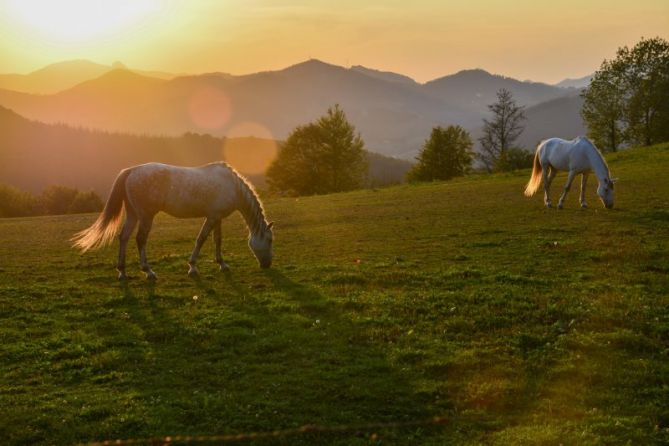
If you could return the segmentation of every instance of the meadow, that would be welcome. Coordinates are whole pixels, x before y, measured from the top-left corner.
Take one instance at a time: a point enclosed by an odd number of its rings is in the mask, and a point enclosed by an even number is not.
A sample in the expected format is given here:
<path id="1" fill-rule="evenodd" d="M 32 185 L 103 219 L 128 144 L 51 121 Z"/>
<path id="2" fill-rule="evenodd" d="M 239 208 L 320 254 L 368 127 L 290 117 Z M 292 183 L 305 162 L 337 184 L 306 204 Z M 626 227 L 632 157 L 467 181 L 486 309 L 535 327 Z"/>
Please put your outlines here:
<path id="1" fill-rule="evenodd" d="M 95 215 L 0 219 L 0 438 L 5 445 L 71 444 L 122 438 L 145 438 L 172 435 L 217 435 L 290 429 L 309 424 L 328 426 L 398 423 L 364 432 L 308 432 L 288 438 L 249 441 L 236 444 L 491 444 L 668 444 L 669 432 L 669 144 L 606 155 L 613 176 L 618 178 L 615 209 L 606 211 L 594 194 L 596 180 L 590 179 L 588 210 L 579 209 L 577 187 L 572 189 L 563 211 L 544 209 L 540 195 L 527 200 L 522 193 L 530 171 L 493 175 L 477 175 L 451 181 L 301 198 L 271 198 L 264 202 L 269 218 L 275 221 L 274 264 L 270 270 L 260 270 L 246 245 L 246 228 L 237 214 L 223 224 L 224 257 L 233 269 L 223 274 L 215 268 L 211 239 L 202 250 L 199 280 L 188 279 L 186 263 L 201 221 L 158 217 L 148 244 L 149 259 L 159 278 L 155 284 L 145 281 L 137 267 L 136 250 L 129 251 L 130 282 L 118 283 L 114 267 L 118 244 L 83 256 L 69 247 L 68 238 L 94 221 Z M 432 425 L 401 425 L 442 415 L 445 422 Z M 560 174 L 553 186 L 554 202 L 566 177 Z"/>

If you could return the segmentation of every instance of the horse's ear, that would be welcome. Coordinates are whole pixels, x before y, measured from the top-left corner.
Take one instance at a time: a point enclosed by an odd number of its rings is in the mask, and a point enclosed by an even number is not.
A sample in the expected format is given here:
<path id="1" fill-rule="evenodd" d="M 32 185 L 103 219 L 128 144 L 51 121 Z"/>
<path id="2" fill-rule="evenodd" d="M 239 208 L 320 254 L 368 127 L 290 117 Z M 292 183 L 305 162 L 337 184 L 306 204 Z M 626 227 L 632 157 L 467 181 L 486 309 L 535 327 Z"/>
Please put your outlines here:
<path id="1" fill-rule="evenodd" d="M 271 229 L 273 227 L 274 223 L 273 221 L 271 222 L 267 225 L 267 229 Z"/>

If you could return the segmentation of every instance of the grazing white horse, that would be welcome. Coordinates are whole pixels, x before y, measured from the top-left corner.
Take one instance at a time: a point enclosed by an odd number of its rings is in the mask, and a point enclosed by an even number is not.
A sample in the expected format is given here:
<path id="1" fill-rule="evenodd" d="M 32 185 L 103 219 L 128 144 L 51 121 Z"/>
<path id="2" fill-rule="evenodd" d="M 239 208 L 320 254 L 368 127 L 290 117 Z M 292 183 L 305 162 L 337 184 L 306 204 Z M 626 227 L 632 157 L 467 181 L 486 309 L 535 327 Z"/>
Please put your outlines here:
<path id="1" fill-rule="evenodd" d="M 252 186 L 230 166 L 222 161 L 194 168 L 173 166 L 157 163 L 139 165 L 122 170 L 116 179 L 104 208 L 97 220 L 88 228 L 76 234 L 71 241 L 84 252 L 107 244 L 114 238 L 120 226 L 124 207 L 126 216 L 119 238 L 120 242 L 118 261 L 119 280 L 127 279 L 125 265 L 126 247 L 137 223 L 139 227 L 136 238 L 141 267 L 149 280 L 155 280 L 156 276 L 147 262 L 146 244 L 154 217 L 160 210 L 178 218 L 206 217 L 189 260 L 189 276 L 193 277 L 198 275 L 196 264 L 200 249 L 212 230 L 214 231 L 216 261 L 223 272 L 229 268 L 221 257 L 221 220 L 237 210 L 241 213 L 249 229 L 249 245 L 262 268 L 270 268 L 272 260 L 272 224 L 266 221 L 262 205 Z"/>
<path id="2" fill-rule="evenodd" d="M 599 182 L 597 193 L 605 207 L 609 209 L 613 208 L 614 202 L 614 181 L 610 177 L 609 169 L 602 155 L 592 142 L 584 137 L 578 137 L 570 141 L 557 138 L 552 138 L 542 141 L 537 147 L 534 159 L 533 171 L 530 179 L 526 186 L 525 196 L 532 196 L 538 189 L 543 178 L 545 196 L 544 201 L 547 208 L 552 206 L 549 194 L 551 183 L 558 171 L 568 171 L 568 178 L 558 204 L 559 209 L 563 208 L 565 198 L 576 175 L 582 174 L 580 201 L 581 207 L 586 209 L 585 192 L 589 172 L 594 172 Z"/>

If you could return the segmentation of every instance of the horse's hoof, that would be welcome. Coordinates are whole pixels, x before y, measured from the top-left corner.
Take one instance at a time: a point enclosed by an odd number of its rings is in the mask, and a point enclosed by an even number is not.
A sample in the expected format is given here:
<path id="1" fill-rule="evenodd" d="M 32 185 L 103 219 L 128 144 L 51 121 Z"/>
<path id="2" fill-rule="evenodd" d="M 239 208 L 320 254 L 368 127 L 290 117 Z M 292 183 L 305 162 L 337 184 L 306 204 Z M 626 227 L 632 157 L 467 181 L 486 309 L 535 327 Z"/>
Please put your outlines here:
<path id="1" fill-rule="evenodd" d="M 583 203 L 582 205 L 581 203 L 581 209 L 586 209 L 588 208 L 587 204 Z"/>
<path id="2" fill-rule="evenodd" d="M 118 280 L 121 281 L 127 281 L 128 279 L 128 277 L 126 273 L 124 272 L 119 272 L 118 276 Z"/>
<path id="3" fill-rule="evenodd" d="M 545 204 L 545 206 L 547 209 L 551 209 L 552 207 L 553 206 L 549 203 Z"/>
<path id="4" fill-rule="evenodd" d="M 153 271 L 148 271 L 150 272 L 146 272 L 146 280 L 149 281 L 153 282 L 157 280 L 157 276 L 156 275 Z"/>
<path id="5" fill-rule="evenodd" d="M 230 271 L 230 269 L 229 265 L 224 262 L 221 262 L 220 265 L 220 271 L 222 272 L 226 272 Z"/>
<path id="6" fill-rule="evenodd" d="M 557 208 L 560 210 L 564 209 L 563 208 L 563 205 L 562 204 L 558 204 Z"/>
<path id="7" fill-rule="evenodd" d="M 198 278 L 199 276 L 199 272 L 197 268 L 191 267 L 188 272 L 188 276 L 191 278 Z"/>

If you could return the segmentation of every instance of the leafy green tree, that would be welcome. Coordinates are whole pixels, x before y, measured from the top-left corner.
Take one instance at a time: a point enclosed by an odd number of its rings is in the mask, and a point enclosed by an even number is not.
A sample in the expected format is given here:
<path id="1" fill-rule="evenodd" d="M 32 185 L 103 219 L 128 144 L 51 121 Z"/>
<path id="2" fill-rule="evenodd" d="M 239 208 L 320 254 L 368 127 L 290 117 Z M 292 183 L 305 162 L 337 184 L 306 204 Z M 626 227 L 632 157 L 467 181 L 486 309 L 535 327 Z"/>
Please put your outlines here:
<path id="1" fill-rule="evenodd" d="M 643 39 L 632 48 L 624 47 L 618 49 L 615 60 L 609 61 L 605 60 L 594 76 L 591 85 L 583 92 L 584 103 L 582 115 L 588 127 L 590 136 L 605 149 L 616 150 L 620 144 L 625 143 L 650 145 L 659 142 L 669 140 L 669 43 L 660 37 L 649 39 Z"/>
<path id="2" fill-rule="evenodd" d="M 459 126 L 451 126 L 444 128 L 438 126 L 433 128 L 430 136 L 425 142 L 421 151 L 417 157 L 417 162 L 407 174 L 408 181 L 422 181 L 445 180 L 458 176 L 464 175 L 471 167 L 473 155 L 473 142 L 468 132 Z"/>
<path id="3" fill-rule="evenodd" d="M 643 39 L 630 50 L 626 47 L 619 50 L 617 55 L 626 69 L 626 77 L 630 95 L 626 110 L 627 120 L 627 135 L 630 142 L 640 144 L 649 145 L 669 139 L 669 42 L 657 37 L 652 39 Z"/>
<path id="4" fill-rule="evenodd" d="M 271 188 L 278 191 L 294 193 L 300 195 L 326 192 L 322 182 L 321 161 L 322 152 L 321 143 L 321 131 L 315 123 L 296 127 L 282 145 L 277 157 L 269 167 L 266 173 L 268 183 Z"/>
<path id="5" fill-rule="evenodd" d="M 355 134 L 355 127 L 349 123 L 342 109 L 337 105 L 328 109 L 327 113 L 315 122 L 297 127 L 289 136 L 282 146 L 278 156 L 267 170 L 267 182 L 273 190 L 296 193 L 300 195 L 319 194 L 352 190 L 363 186 L 367 172 L 367 162 L 364 149 L 364 143 L 359 134 Z"/>
<path id="6" fill-rule="evenodd" d="M 621 65 L 608 61 L 604 61 L 600 69 L 594 75 L 588 88 L 581 93 L 584 102 L 581 114 L 588 127 L 588 135 L 601 150 L 615 152 L 623 141 L 623 126 L 625 95 L 624 79 L 620 74 Z"/>
<path id="7" fill-rule="evenodd" d="M 484 119 L 483 136 L 479 138 L 481 149 L 478 157 L 488 171 L 503 170 L 508 166 L 508 151 L 514 144 L 524 129 L 523 121 L 526 119 L 523 106 L 518 106 L 512 96 L 511 92 L 505 89 L 500 89 L 497 93 L 498 102 L 487 106 L 493 115 L 491 120 Z"/>

